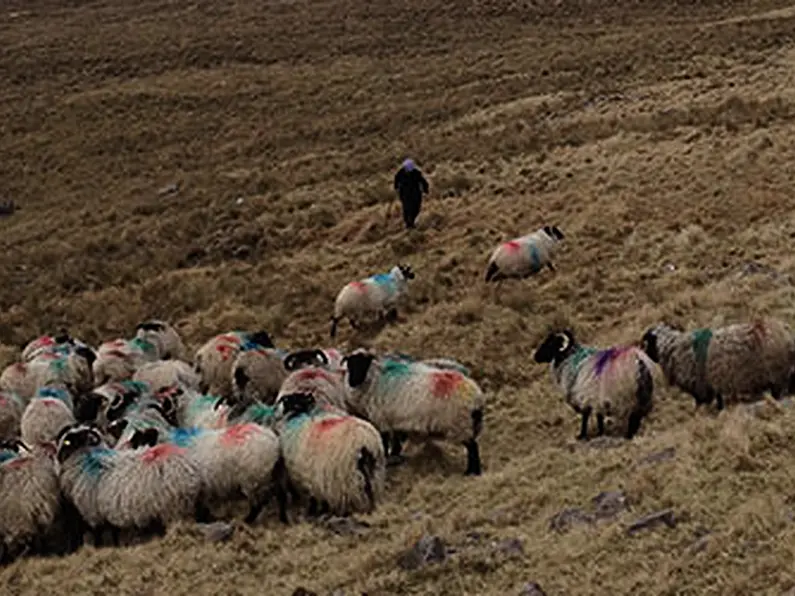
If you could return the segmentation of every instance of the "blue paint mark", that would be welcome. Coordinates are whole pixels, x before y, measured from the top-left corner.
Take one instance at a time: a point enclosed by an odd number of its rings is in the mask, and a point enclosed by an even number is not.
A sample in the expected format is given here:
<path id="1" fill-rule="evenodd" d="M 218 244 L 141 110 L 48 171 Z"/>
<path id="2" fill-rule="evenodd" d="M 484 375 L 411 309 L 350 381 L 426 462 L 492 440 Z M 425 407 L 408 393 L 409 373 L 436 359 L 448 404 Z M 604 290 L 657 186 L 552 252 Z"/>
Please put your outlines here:
<path id="1" fill-rule="evenodd" d="M 19 454 L 15 451 L 11 449 L 2 449 L 0 452 L 0 464 L 1 464 L 19 457 Z"/>
<path id="2" fill-rule="evenodd" d="M 195 438 L 203 434 L 203 430 L 197 427 L 190 427 L 188 428 L 174 428 L 169 434 L 169 441 L 179 447 L 187 447 L 193 444 Z"/>
<path id="3" fill-rule="evenodd" d="M 528 250 L 530 258 L 531 265 L 531 269 L 534 273 L 541 269 L 541 262 L 540 255 L 538 249 L 535 244 L 531 242 L 528 246 Z"/>
<path id="4" fill-rule="evenodd" d="M 85 474 L 95 479 L 99 478 L 110 466 L 110 460 L 114 454 L 113 450 L 106 448 L 95 448 L 83 454 L 80 460 L 80 466 Z"/>

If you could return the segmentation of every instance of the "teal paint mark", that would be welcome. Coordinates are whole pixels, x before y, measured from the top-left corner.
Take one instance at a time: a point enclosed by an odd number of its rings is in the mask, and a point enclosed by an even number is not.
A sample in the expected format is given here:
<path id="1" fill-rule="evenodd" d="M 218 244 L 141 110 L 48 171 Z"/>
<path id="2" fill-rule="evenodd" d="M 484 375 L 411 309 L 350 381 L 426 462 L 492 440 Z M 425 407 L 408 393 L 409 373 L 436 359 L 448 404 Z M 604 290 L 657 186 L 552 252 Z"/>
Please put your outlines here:
<path id="1" fill-rule="evenodd" d="M 20 456 L 16 451 L 10 449 L 2 449 L 0 452 L 0 464 L 7 462 Z"/>
<path id="2" fill-rule="evenodd" d="M 188 447 L 192 445 L 197 437 L 201 436 L 204 431 L 197 427 L 190 427 L 188 428 L 175 428 L 168 434 L 169 441 L 179 447 Z"/>
<path id="3" fill-rule="evenodd" d="M 255 403 L 248 407 L 241 418 L 241 421 L 251 422 L 262 425 L 266 424 L 273 420 L 275 416 L 275 406 L 269 406 L 259 403 Z"/>
<path id="4" fill-rule="evenodd" d="M 110 466 L 110 459 L 113 457 L 114 451 L 107 448 L 95 448 L 83 454 L 80 460 L 80 464 L 81 468 L 86 475 L 95 479 L 99 478 Z"/>
<path id="5" fill-rule="evenodd" d="M 531 265 L 531 269 L 534 273 L 540 271 L 541 267 L 541 263 L 540 254 L 538 249 L 535 244 L 531 242 L 528 246 L 529 253 Z"/>
<path id="6" fill-rule="evenodd" d="M 706 363 L 709 347 L 713 334 L 712 330 L 708 328 L 703 328 L 691 331 L 692 348 L 697 362 L 702 365 Z"/>

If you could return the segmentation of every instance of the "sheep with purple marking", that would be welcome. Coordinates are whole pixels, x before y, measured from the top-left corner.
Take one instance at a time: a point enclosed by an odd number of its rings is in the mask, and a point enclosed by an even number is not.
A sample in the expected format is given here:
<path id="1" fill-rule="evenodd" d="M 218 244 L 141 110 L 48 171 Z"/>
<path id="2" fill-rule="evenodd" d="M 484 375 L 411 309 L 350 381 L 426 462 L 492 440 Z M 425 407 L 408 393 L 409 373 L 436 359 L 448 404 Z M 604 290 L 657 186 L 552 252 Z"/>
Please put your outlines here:
<path id="1" fill-rule="evenodd" d="M 640 348 L 631 345 L 610 347 L 605 349 L 580 345 L 570 329 L 549 333 L 533 355 L 536 363 L 550 363 L 550 369 L 553 380 L 563 392 L 568 405 L 581 416 L 581 430 L 577 438 L 581 440 L 587 440 L 589 419 L 592 414 L 596 414 L 599 437 L 605 433 L 605 417 L 613 417 L 623 429 L 625 438 L 632 439 L 639 429 L 641 422 L 652 410 L 653 402 L 655 364 Z"/>

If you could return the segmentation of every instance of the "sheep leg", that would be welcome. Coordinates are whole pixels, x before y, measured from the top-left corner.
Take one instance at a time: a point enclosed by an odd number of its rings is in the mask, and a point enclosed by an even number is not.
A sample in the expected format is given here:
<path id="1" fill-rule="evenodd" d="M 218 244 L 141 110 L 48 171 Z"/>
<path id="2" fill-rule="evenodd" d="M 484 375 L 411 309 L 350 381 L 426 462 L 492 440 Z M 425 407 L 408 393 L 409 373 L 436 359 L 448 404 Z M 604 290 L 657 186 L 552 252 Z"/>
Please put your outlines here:
<path id="1" fill-rule="evenodd" d="M 556 272 L 556 269 L 551 261 L 547 263 L 547 267 L 553 272 Z"/>
<path id="2" fill-rule="evenodd" d="M 627 429 L 625 437 L 626 439 L 631 440 L 635 435 L 638 431 L 640 427 L 642 417 L 640 413 L 634 410 L 630 415 Z"/>
<path id="3" fill-rule="evenodd" d="M 716 403 L 717 401 L 716 406 L 718 411 L 722 411 L 724 408 L 724 401 L 723 397 L 720 392 L 715 392 Z"/>
<path id="4" fill-rule="evenodd" d="M 246 524 L 253 525 L 256 520 L 259 516 L 268 500 L 267 497 L 251 503 L 250 507 L 249 512 L 244 520 Z"/>
<path id="5" fill-rule="evenodd" d="M 194 516 L 197 523 L 210 523 L 213 521 L 213 517 L 210 511 L 206 505 L 202 500 L 198 500 L 195 507 L 195 512 Z"/>
<path id="6" fill-rule="evenodd" d="M 389 457 L 390 453 L 390 432 L 380 432 L 383 445 L 385 456 Z"/>
<path id="7" fill-rule="evenodd" d="M 777 401 L 779 401 L 783 395 L 784 389 L 780 386 L 775 384 L 771 384 L 769 388 L 772 397 Z"/>
<path id="8" fill-rule="evenodd" d="M 318 515 L 321 516 L 325 516 L 330 514 L 330 507 L 329 503 L 325 500 L 320 501 L 320 506 L 318 511 Z"/>
<path id="9" fill-rule="evenodd" d="M 298 500 L 297 490 L 291 484 L 288 476 L 284 460 L 280 457 L 276 464 L 272 473 L 272 480 L 278 505 L 279 517 L 280 522 L 286 525 L 290 523 L 287 514 L 287 496 L 288 490 L 292 496 L 294 500 Z"/>
<path id="10" fill-rule="evenodd" d="M 579 434 L 576 440 L 583 440 L 583 441 L 588 439 L 588 424 L 591 413 L 591 408 L 587 408 L 582 411 L 581 418 L 581 429 Z"/>
<path id="11" fill-rule="evenodd" d="M 397 308 L 392 307 L 385 314 L 384 318 L 387 323 L 394 323 L 398 320 L 398 315 Z"/>
<path id="12" fill-rule="evenodd" d="M 314 518 L 318 516 L 318 501 L 313 495 L 309 500 L 307 511 L 307 517 Z"/>
<path id="13" fill-rule="evenodd" d="M 604 423 L 604 415 L 600 413 L 601 414 L 597 414 L 597 433 L 599 437 L 603 436 L 605 432 Z"/>
<path id="14" fill-rule="evenodd" d="M 467 468 L 465 472 L 465 476 L 473 475 L 478 476 L 482 474 L 481 463 L 478 444 L 476 439 L 472 438 L 463 443 L 467 450 Z"/>

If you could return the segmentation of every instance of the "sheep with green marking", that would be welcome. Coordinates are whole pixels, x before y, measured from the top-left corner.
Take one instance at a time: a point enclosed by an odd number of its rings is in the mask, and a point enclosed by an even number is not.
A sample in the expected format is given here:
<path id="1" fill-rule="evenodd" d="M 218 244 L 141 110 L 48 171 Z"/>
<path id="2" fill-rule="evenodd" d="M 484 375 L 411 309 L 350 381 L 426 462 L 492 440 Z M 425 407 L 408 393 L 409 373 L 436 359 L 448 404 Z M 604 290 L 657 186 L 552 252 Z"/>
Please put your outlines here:
<path id="1" fill-rule="evenodd" d="M 275 349 L 273 342 L 267 331 L 262 330 L 257 332 L 232 331 L 214 336 L 197 350 L 194 357 L 194 366 L 201 379 L 200 391 L 226 397 L 233 393 L 233 367 L 239 354 L 244 351 L 255 349 Z"/>
<path id="2" fill-rule="evenodd" d="M 605 417 L 612 417 L 623 431 L 625 438 L 632 439 L 639 430 L 641 422 L 652 411 L 653 403 L 655 364 L 640 348 L 630 345 L 601 348 L 579 344 L 570 328 L 549 333 L 534 353 L 534 360 L 538 363 L 549 363 L 553 380 L 563 392 L 567 404 L 581 416 L 581 429 L 577 438 L 585 441 L 588 437 L 588 425 L 591 414 L 596 414 L 599 437 L 605 433 Z"/>
<path id="3" fill-rule="evenodd" d="M 65 387 L 56 387 L 48 386 L 39 389 L 24 409 L 20 421 L 20 435 L 23 442 L 31 447 L 54 443 L 58 435 L 62 429 L 76 422 L 73 410 L 73 400 L 71 395 Z"/>
<path id="4" fill-rule="evenodd" d="M 148 383 L 154 393 L 166 387 L 178 385 L 198 391 L 201 384 L 201 378 L 191 364 L 180 360 L 173 359 L 171 360 L 158 360 L 141 365 L 132 376 L 132 380 Z"/>
<path id="5" fill-rule="evenodd" d="M 165 321 L 156 319 L 152 319 L 139 323 L 136 327 L 136 337 L 155 345 L 159 360 L 179 360 L 183 361 L 187 360 L 188 356 L 186 348 L 178 332 L 172 325 Z"/>
<path id="6" fill-rule="evenodd" d="M 441 439 L 464 446 L 467 451 L 466 475 L 481 475 L 481 466 L 478 439 L 482 429 L 485 394 L 473 379 L 456 370 L 438 368 L 419 362 L 409 362 L 403 359 L 376 355 L 365 350 L 356 350 L 344 358 L 348 391 L 348 410 L 372 422 L 382 434 L 386 451 L 389 433 L 408 438 Z M 391 456 L 400 456 L 394 448 Z"/>
<path id="7" fill-rule="evenodd" d="M 146 363 L 158 360 L 158 346 L 147 339 L 137 337 L 132 339 L 118 339 L 106 342 L 100 345 L 97 351 L 97 358 L 93 365 L 95 384 L 100 385 L 112 382 L 117 382 L 131 379 L 137 370 Z"/>
<path id="8" fill-rule="evenodd" d="M 703 328 L 690 331 L 664 323 L 660 323 L 646 330 L 642 338 L 644 350 L 662 369 L 669 384 L 678 388 L 694 397 L 697 406 L 717 401 L 717 410 L 722 410 L 726 399 L 734 400 L 742 395 L 756 397 L 769 390 L 776 400 L 789 392 L 790 379 L 795 365 L 795 343 L 789 325 L 776 318 L 759 318 L 749 322 L 733 324 L 713 329 Z"/>

